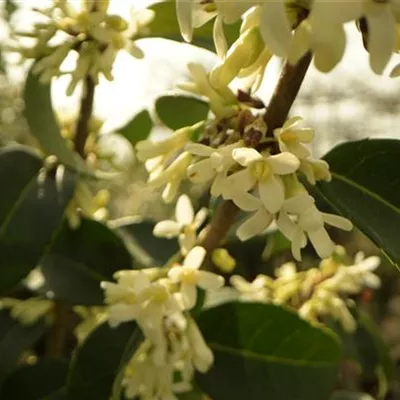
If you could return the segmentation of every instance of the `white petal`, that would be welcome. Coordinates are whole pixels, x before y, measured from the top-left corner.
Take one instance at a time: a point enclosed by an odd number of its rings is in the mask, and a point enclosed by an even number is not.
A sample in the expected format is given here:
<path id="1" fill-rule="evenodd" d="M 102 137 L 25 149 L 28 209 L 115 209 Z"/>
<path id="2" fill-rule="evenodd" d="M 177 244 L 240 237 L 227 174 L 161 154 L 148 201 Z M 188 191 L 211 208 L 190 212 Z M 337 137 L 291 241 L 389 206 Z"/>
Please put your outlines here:
<path id="1" fill-rule="evenodd" d="M 283 207 L 285 211 L 289 213 L 298 214 L 302 212 L 306 209 L 312 206 L 315 202 L 312 196 L 311 196 L 307 193 L 302 193 L 302 194 L 294 196 L 285 200 L 284 203 Z"/>
<path id="2" fill-rule="evenodd" d="M 243 147 L 241 148 L 237 148 L 232 151 L 232 155 L 233 159 L 241 165 L 245 167 L 254 162 L 254 161 L 258 161 L 263 159 L 263 156 L 256 150 L 252 148 L 249 148 Z"/>
<path id="3" fill-rule="evenodd" d="M 119 304 L 112 305 L 108 308 L 109 318 L 109 322 L 110 326 L 115 327 L 119 325 L 120 323 L 130 321 L 136 319 L 138 315 L 138 307 L 133 305 L 123 304 L 119 303 Z"/>
<path id="4" fill-rule="evenodd" d="M 271 223 L 273 218 L 267 211 L 261 208 L 253 215 L 238 227 L 236 233 L 238 237 L 241 241 L 245 241 L 263 232 Z"/>
<path id="5" fill-rule="evenodd" d="M 214 23 L 213 30 L 213 37 L 216 50 L 217 54 L 220 58 L 224 58 L 228 50 L 228 45 L 225 36 L 222 18 L 219 14 L 217 16 Z"/>
<path id="6" fill-rule="evenodd" d="M 284 1 L 280 0 L 270 0 L 263 3 L 261 14 L 260 32 L 266 44 L 271 50 L 275 54 L 280 57 L 286 57 L 288 52 L 291 39 L 291 28 L 286 14 Z"/>
<path id="7" fill-rule="evenodd" d="M 288 54 L 288 60 L 290 64 L 294 65 L 310 50 L 311 42 L 311 30 L 308 19 L 302 21 L 300 25 L 296 29 L 292 38 Z"/>
<path id="8" fill-rule="evenodd" d="M 200 246 L 195 246 L 197 247 L 192 248 L 184 260 L 183 265 L 194 269 L 198 269 L 201 265 L 204 259 L 206 254 L 206 250 L 204 248 Z"/>
<path id="9" fill-rule="evenodd" d="M 254 196 L 247 192 L 237 192 L 232 199 L 236 206 L 240 208 L 241 210 L 249 212 L 251 211 L 255 211 L 260 208 L 262 204 L 258 198 Z"/>
<path id="10" fill-rule="evenodd" d="M 370 64 L 373 71 L 378 74 L 382 73 L 392 55 L 396 47 L 397 38 L 395 21 L 388 2 L 380 4 L 370 2 L 368 13 L 366 16 L 368 24 L 368 50 L 370 54 Z"/>
<path id="11" fill-rule="evenodd" d="M 311 242 L 317 253 L 320 258 L 327 258 L 331 256 L 334 250 L 335 245 L 329 236 L 325 228 L 321 228 L 321 229 L 313 231 L 307 232 L 307 234 Z"/>
<path id="12" fill-rule="evenodd" d="M 315 133 L 313 129 L 311 128 L 300 128 L 302 129 L 297 129 L 295 132 L 299 140 L 304 143 L 308 143 L 312 141 L 314 139 Z"/>
<path id="13" fill-rule="evenodd" d="M 379 257 L 375 256 L 371 256 L 357 263 L 357 267 L 364 271 L 372 271 L 374 270 L 380 265 L 381 261 Z"/>
<path id="14" fill-rule="evenodd" d="M 301 248 L 305 247 L 305 245 L 307 242 L 307 240 L 303 231 L 299 226 L 294 233 L 292 240 L 291 246 L 291 250 L 294 257 L 297 261 L 301 261 L 302 260 L 301 253 Z"/>
<path id="15" fill-rule="evenodd" d="M 198 282 L 198 286 L 205 290 L 215 290 L 221 288 L 224 284 L 224 278 L 221 276 L 211 272 L 207 271 L 200 271 L 199 274 Z"/>
<path id="16" fill-rule="evenodd" d="M 214 178 L 215 174 L 212 164 L 211 159 L 207 157 L 207 159 L 202 160 L 190 165 L 187 170 L 187 175 L 190 180 L 194 183 L 203 183 L 208 181 Z"/>
<path id="17" fill-rule="evenodd" d="M 277 225 L 282 234 L 290 240 L 292 240 L 297 228 L 297 226 L 290 218 L 286 213 L 286 212 L 281 211 L 276 222 Z"/>
<path id="18" fill-rule="evenodd" d="M 214 360 L 213 353 L 207 345 L 196 323 L 190 318 L 188 325 L 188 335 L 190 342 L 191 348 L 193 349 L 195 356 L 193 360 L 195 367 L 199 372 L 204 373 L 210 368 Z"/>
<path id="19" fill-rule="evenodd" d="M 360 17 L 363 11 L 363 0 L 357 0 L 346 1 L 338 0 L 336 1 L 332 0 L 315 0 L 310 14 L 310 19 L 313 25 L 320 25 L 321 29 L 328 24 L 342 24 L 351 21 Z"/>
<path id="20" fill-rule="evenodd" d="M 181 281 L 182 274 L 184 270 L 181 266 L 174 266 L 176 267 L 172 267 L 168 272 L 168 276 L 171 280 L 172 282 L 177 283 Z"/>
<path id="21" fill-rule="evenodd" d="M 297 157 L 299 159 L 305 159 L 311 155 L 311 154 L 310 150 L 301 143 L 296 141 L 292 141 L 294 142 L 285 142 L 287 151 L 291 153 Z"/>
<path id="22" fill-rule="evenodd" d="M 222 194 L 225 199 L 232 199 L 237 191 L 246 192 L 252 189 L 256 183 L 255 179 L 247 168 L 233 174 L 226 178 L 224 186 L 224 190 Z"/>
<path id="23" fill-rule="evenodd" d="M 326 73 L 331 71 L 341 60 L 344 54 L 346 43 L 346 36 L 344 28 L 342 25 L 335 25 L 333 26 L 329 26 L 325 29 L 324 34 L 326 38 L 318 34 L 314 34 L 315 41 L 313 45 L 314 53 L 314 63 L 316 68 L 320 71 Z"/>
<path id="24" fill-rule="evenodd" d="M 259 182 L 258 188 L 259 192 L 260 198 L 265 207 L 270 213 L 274 213 L 278 212 L 281 208 L 283 204 L 284 200 L 284 187 L 282 182 L 280 178 L 276 176 L 272 175 L 269 177 Z"/>
<path id="25" fill-rule="evenodd" d="M 177 222 L 181 225 L 189 225 L 193 222 L 194 216 L 194 212 L 192 204 L 190 198 L 185 194 L 184 194 L 179 197 L 176 206 L 175 214 Z"/>
<path id="26" fill-rule="evenodd" d="M 294 155 L 288 152 L 284 152 L 279 154 L 268 157 L 267 160 L 272 169 L 274 173 L 280 175 L 284 175 L 292 173 L 296 171 L 300 165 L 299 159 Z"/>
<path id="27" fill-rule="evenodd" d="M 197 289 L 195 285 L 182 283 L 180 289 L 180 290 L 185 308 L 189 310 L 193 308 L 195 306 L 197 297 Z"/>
<path id="28" fill-rule="evenodd" d="M 185 149 L 187 151 L 192 154 L 205 157 L 208 157 L 216 150 L 212 148 L 203 144 L 190 142 L 191 143 L 186 144 Z"/>
<path id="29" fill-rule="evenodd" d="M 196 232 L 192 231 L 188 231 L 190 232 L 183 233 L 179 235 L 178 240 L 182 255 L 185 255 L 195 246 L 197 241 L 197 237 Z"/>
<path id="30" fill-rule="evenodd" d="M 330 225 L 346 231 L 351 231 L 353 228 L 353 224 L 347 219 L 343 217 L 334 214 L 322 213 L 323 218 L 324 222 Z"/>
<path id="31" fill-rule="evenodd" d="M 161 221 L 155 225 L 153 231 L 153 235 L 157 237 L 163 237 L 170 238 L 177 237 L 179 234 L 181 229 L 181 225 L 175 221 L 171 220 L 163 220 L 165 221 Z"/>
<path id="32" fill-rule="evenodd" d="M 225 23 L 230 24 L 237 21 L 246 10 L 253 6 L 257 2 L 250 0 L 243 1 L 234 0 L 236 1 L 217 0 L 215 1 L 217 8 L 218 14 L 221 15 Z"/>
<path id="33" fill-rule="evenodd" d="M 207 217 L 208 213 L 208 209 L 204 207 L 197 212 L 194 218 L 193 225 L 196 230 L 204 223 Z"/>
<path id="34" fill-rule="evenodd" d="M 176 11 L 179 25 L 181 33 L 185 41 L 189 42 L 192 40 L 193 28 L 193 14 L 194 0 L 176 0 Z"/>
<path id="35" fill-rule="evenodd" d="M 210 192 L 211 196 L 216 197 L 220 196 L 224 190 L 225 188 L 227 176 L 227 172 L 225 171 L 221 173 L 218 173 L 215 177 L 211 187 Z"/>

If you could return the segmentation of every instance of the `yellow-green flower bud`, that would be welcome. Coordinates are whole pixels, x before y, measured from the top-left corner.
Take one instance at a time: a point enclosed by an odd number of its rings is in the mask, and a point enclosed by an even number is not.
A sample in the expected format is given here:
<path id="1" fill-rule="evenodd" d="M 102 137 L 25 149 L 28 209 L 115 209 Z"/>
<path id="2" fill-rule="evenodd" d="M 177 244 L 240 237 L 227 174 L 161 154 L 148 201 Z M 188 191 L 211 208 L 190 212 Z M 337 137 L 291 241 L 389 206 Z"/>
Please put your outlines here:
<path id="1" fill-rule="evenodd" d="M 231 256 L 227 250 L 222 248 L 217 248 L 219 249 L 215 249 L 212 253 L 212 261 L 218 269 L 219 268 L 222 272 L 227 273 L 231 273 L 234 269 L 236 265 L 236 260 Z"/>

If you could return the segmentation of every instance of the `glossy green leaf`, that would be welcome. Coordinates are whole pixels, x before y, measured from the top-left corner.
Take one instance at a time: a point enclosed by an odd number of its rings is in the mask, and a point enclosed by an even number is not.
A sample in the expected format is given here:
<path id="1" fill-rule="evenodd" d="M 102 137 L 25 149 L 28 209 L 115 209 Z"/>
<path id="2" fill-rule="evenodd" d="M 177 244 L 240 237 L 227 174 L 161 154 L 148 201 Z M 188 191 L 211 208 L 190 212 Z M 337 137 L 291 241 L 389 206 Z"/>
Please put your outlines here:
<path id="1" fill-rule="evenodd" d="M 33 325 L 27 326 L 23 326 L 13 318 L 10 315 L 8 310 L 0 310 L 0 382 L 15 368 L 22 353 L 33 345 L 44 334 L 46 327 L 43 321 L 40 321 Z M 1 400 L 3 398 L 0 394 Z"/>
<path id="2" fill-rule="evenodd" d="M 100 287 L 100 282 L 106 280 L 112 280 L 112 275 L 119 270 L 132 268 L 132 259 L 121 238 L 114 232 L 102 223 L 86 219 L 82 219 L 80 227 L 73 231 L 66 222 L 50 250 L 40 263 L 45 279 L 45 289 L 53 292 L 55 297 L 72 304 L 95 305 L 103 305 L 103 293 Z"/>
<path id="3" fill-rule="evenodd" d="M 14 371 L 5 381 L 0 392 L 0 398 L 16 400 L 54 400 L 59 399 L 63 392 L 68 371 L 68 362 L 60 360 L 44 359 L 33 365 L 29 365 L 21 367 Z"/>
<path id="4" fill-rule="evenodd" d="M 136 117 L 131 120 L 124 126 L 122 128 L 118 129 L 118 133 L 125 137 L 134 146 L 138 141 L 147 139 L 151 131 L 153 126 L 153 122 L 149 113 L 147 110 L 143 110 L 134 116 Z"/>
<path id="5" fill-rule="evenodd" d="M 330 400 L 373 400 L 375 399 L 368 394 L 359 392 L 357 392 L 343 391 L 339 391 L 334 393 Z"/>
<path id="6" fill-rule="evenodd" d="M 33 75 L 31 70 L 27 77 L 24 91 L 25 111 L 25 115 L 32 135 L 36 137 L 45 151 L 49 154 L 55 155 L 61 163 L 85 173 L 89 172 L 83 160 L 72 150 L 68 147 L 66 142 L 61 135 L 52 107 L 51 100 L 51 89 L 49 84 L 44 84 L 40 83 L 37 75 Z"/>
<path id="7" fill-rule="evenodd" d="M 198 323 L 208 344 L 214 352 L 215 362 L 210 371 L 204 375 L 198 374 L 197 381 L 200 388 L 214 400 L 241 400 L 245 399 L 254 400 L 272 399 L 277 400 L 294 400 L 327 399 L 331 393 L 337 377 L 337 364 L 341 355 L 340 346 L 335 336 L 326 329 L 318 328 L 299 318 L 295 313 L 274 305 L 255 303 L 242 303 L 232 302 L 204 311 L 198 318 Z"/>
<path id="8" fill-rule="evenodd" d="M 113 387 L 119 372 L 126 364 L 129 360 L 142 340 L 142 334 L 135 323 L 125 323 L 116 328 L 112 328 L 106 323 L 105 323 L 92 332 L 82 345 L 77 351 L 73 359 L 67 385 L 67 393 L 70 400 L 109 400 L 114 388 Z"/>
<path id="9" fill-rule="evenodd" d="M 146 220 L 139 222 L 128 223 L 118 226 L 116 229 L 124 240 L 134 259 L 137 266 L 147 267 L 162 266 L 173 256 L 180 250 L 176 239 L 168 239 L 156 237 L 152 234 L 155 223 L 151 221 Z"/>
<path id="10" fill-rule="evenodd" d="M 198 122 L 205 120 L 208 114 L 209 108 L 208 103 L 193 97 L 178 95 L 168 95 L 157 98 L 155 106 L 157 114 L 161 121 L 168 127 L 173 130 L 192 125 Z"/>
<path id="11" fill-rule="evenodd" d="M 184 41 L 181 35 L 176 15 L 175 1 L 168 0 L 148 7 L 155 11 L 155 17 L 147 27 L 146 25 L 146 32 L 141 34 L 141 37 L 159 37 L 180 42 Z M 213 19 L 201 27 L 195 30 L 194 32 L 192 44 L 215 52 L 215 47 L 213 41 Z M 228 25 L 225 26 L 225 34 L 228 44 L 230 45 L 239 37 L 240 22 Z"/>
<path id="12" fill-rule="evenodd" d="M 400 185 L 398 165 L 400 157 L 400 140 L 382 139 L 369 140 L 358 141 L 345 143 L 336 147 L 323 158 L 329 163 L 332 173 L 333 180 L 328 183 L 324 182 L 317 185 L 318 192 L 327 203 L 332 207 L 334 211 L 348 218 L 375 243 L 389 258 L 393 264 L 398 265 L 400 258 L 400 247 L 398 243 L 400 220 Z"/>
<path id="13" fill-rule="evenodd" d="M 39 172 L 42 166 L 42 160 L 33 153 L 19 146 L 0 149 L 0 186 L 4 189 L 0 197 L 0 293 L 3 293 L 15 285 L 35 267 L 46 250 L 60 225 L 63 218 L 64 211 L 74 192 L 75 184 L 75 176 L 67 170 L 57 183 L 53 172 L 39 178 Z"/>

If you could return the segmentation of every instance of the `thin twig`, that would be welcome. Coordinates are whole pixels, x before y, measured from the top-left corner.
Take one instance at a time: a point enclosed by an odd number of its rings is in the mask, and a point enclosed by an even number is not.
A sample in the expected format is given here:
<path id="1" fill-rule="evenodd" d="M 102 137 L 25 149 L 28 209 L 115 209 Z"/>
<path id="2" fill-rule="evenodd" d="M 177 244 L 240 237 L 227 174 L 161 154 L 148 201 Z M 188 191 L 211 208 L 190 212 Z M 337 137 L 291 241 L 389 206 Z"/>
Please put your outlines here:
<path id="1" fill-rule="evenodd" d="M 49 330 L 46 342 L 46 356 L 52 358 L 60 358 L 64 356 L 65 348 L 68 337 L 69 332 L 70 320 L 70 306 L 57 301 L 53 308 L 54 324 Z"/>
<path id="2" fill-rule="evenodd" d="M 81 100 L 79 118 L 77 124 L 75 136 L 75 151 L 83 157 L 81 158 L 85 158 L 85 146 L 87 138 L 89 134 L 89 125 L 93 110 L 95 87 L 95 83 L 91 77 L 87 76 L 84 82 L 84 92 Z"/>
<path id="3" fill-rule="evenodd" d="M 283 67 L 280 77 L 273 95 L 266 112 L 264 118 L 268 128 L 267 136 L 273 135 L 273 130 L 283 125 L 298 93 L 311 61 L 312 57 L 311 53 L 307 53 L 297 64 L 293 66 L 286 62 Z M 225 201 L 219 205 L 212 220 L 209 228 L 201 244 L 209 253 L 219 246 L 229 229 L 236 219 L 239 209 L 232 201 Z"/>

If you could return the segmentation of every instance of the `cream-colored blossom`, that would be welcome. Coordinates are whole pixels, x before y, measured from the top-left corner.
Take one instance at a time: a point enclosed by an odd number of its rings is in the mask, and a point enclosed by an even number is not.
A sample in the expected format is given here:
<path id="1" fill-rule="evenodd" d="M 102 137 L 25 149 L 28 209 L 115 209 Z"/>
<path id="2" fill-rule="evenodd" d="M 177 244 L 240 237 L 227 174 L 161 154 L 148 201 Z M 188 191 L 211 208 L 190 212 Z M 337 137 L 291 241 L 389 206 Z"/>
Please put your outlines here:
<path id="1" fill-rule="evenodd" d="M 185 309 L 190 310 L 195 306 L 197 297 L 197 286 L 205 290 L 215 290 L 223 286 L 225 280 L 220 276 L 208 271 L 204 271 L 199 269 L 204 260 L 206 253 L 205 249 L 197 245 L 196 247 L 192 248 L 185 258 L 182 265 L 175 266 L 167 273 L 172 282 L 180 284 L 180 291 Z"/>
<path id="2" fill-rule="evenodd" d="M 190 143 L 186 146 L 186 150 L 192 154 L 199 157 L 206 157 L 201 160 L 191 164 L 187 170 L 189 179 L 195 183 L 204 183 L 213 180 L 210 192 L 212 196 L 217 197 L 221 195 L 224 189 L 229 170 L 237 163 L 232 156 L 232 151 L 237 148 L 243 146 L 243 141 L 239 141 L 229 145 L 223 145 L 216 149 L 199 143 Z"/>
<path id="3" fill-rule="evenodd" d="M 54 305 L 54 301 L 37 297 L 32 297 L 28 299 L 24 300 L 13 298 L 6 298 L 0 298 L 0 309 L 9 309 L 12 317 L 17 320 L 20 324 L 29 326 L 34 324 L 38 322 L 41 318 L 47 318 L 51 317 L 51 311 Z"/>
<path id="4" fill-rule="evenodd" d="M 295 64 L 301 56 L 310 49 L 314 51 L 315 65 L 320 71 L 327 72 L 334 68 L 343 56 L 346 44 L 346 39 L 344 29 L 344 23 L 365 17 L 368 27 L 368 49 L 370 56 L 370 64 L 373 71 L 378 74 L 382 73 L 384 69 L 396 48 L 397 43 L 396 20 L 399 16 L 400 4 L 397 0 L 382 1 L 366 0 L 357 0 L 349 2 L 337 1 L 315 0 L 308 18 L 302 22 L 296 30 L 291 45 L 291 49 L 289 53 L 289 60 Z"/>
<path id="5" fill-rule="evenodd" d="M 282 127 L 274 130 L 274 136 L 278 141 L 280 150 L 283 152 L 289 152 L 293 154 L 301 160 L 306 158 L 310 156 L 310 151 L 305 147 L 303 143 L 309 143 L 313 140 L 314 136 L 314 130 L 310 128 L 303 128 L 297 127 L 301 121 L 301 117 L 293 117 L 286 121 Z"/>
<path id="6" fill-rule="evenodd" d="M 272 299 L 272 295 L 273 279 L 264 275 L 259 275 L 251 282 L 246 281 L 244 278 L 238 275 L 235 275 L 230 278 L 230 282 L 235 289 L 240 293 L 240 299 L 244 301 L 251 301 L 270 302 Z"/>
<path id="7" fill-rule="evenodd" d="M 352 229 L 353 226 L 351 222 L 345 218 L 332 214 L 320 212 L 316 207 L 312 197 L 304 193 L 285 200 L 278 218 L 276 221 L 279 229 L 291 242 L 291 246 L 293 255 L 297 260 L 301 260 L 301 249 L 305 247 L 307 243 L 307 238 L 311 241 L 317 253 L 322 259 L 330 256 L 334 250 L 335 245 L 330 238 L 324 226 L 326 224 L 348 231 Z M 293 221 L 287 213 L 296 216 L 296 221 Z"/>
<path id="8" fill-rule="evenodd" d="M 182 254 L 185 255 L 194 247 L 197 241 L 197 231 L 204 222 L 207 216 L 207 208 L 202 208 L 195 214 L 189 197 L 184 194 L 179 197 L 176 205 L 175 214 L 175 220 L 165 220 L 156 224 L 153 230 L 153 234 L 158 237 L 162 237 L 171 238 L 178 237 L 179 242 Z"/>
<path id="9" fill-rule="evenodd" d="M 271 213 L 276 213 L 282 206 L 285 197 L 284 190 L 284 186 L 280 176 L 290 174 L 296 171 L 300 164 L 298 158 L 292 154 L 288 152 L 281 153 L 276 155 L 263 155 L 256 150 L 251 148 L 241 148 L 233 150 L 233 159 L 245 168 L 234 173 L 227 178 L 227 183 L 228 187 L 223 194 L 224 198 L 231 199 L 236 203 L 239 203 L 241 197 L 252 189 L 257 188 L 259 196 L 266 210 Z"/>
<path id="10" fill-rule="evenodd" d="M 238 104 L 238 99 L 232 91 L 227 85 L 219 85 L 215 88 L 210 82 L 210 75 L 201 64 L 195 63 L 189 63 L 188 67 L 191 77 L 191 81 L 187 82 L 178 83 L 176 87 L 194 94 L 198 96 L 202 96 L 208 99 L 210 108 L 217 118 L 230 117 L 236 112 Z"/>

